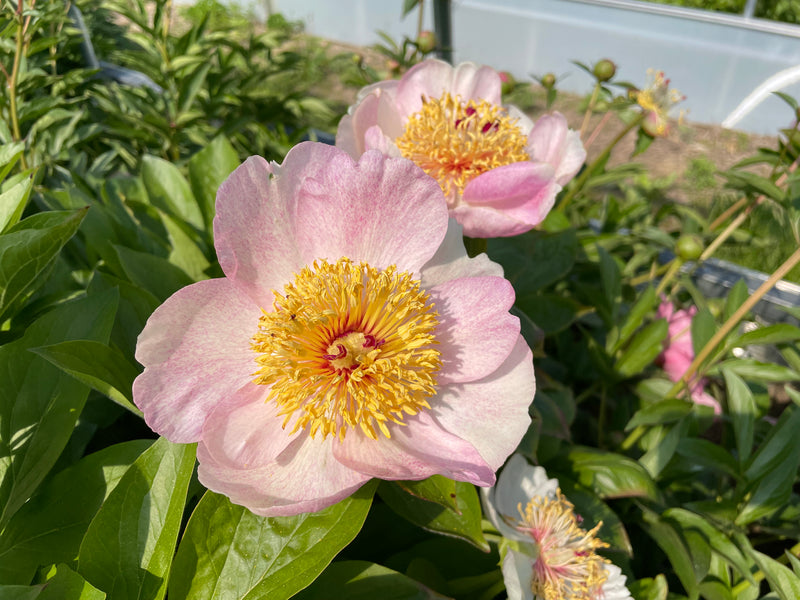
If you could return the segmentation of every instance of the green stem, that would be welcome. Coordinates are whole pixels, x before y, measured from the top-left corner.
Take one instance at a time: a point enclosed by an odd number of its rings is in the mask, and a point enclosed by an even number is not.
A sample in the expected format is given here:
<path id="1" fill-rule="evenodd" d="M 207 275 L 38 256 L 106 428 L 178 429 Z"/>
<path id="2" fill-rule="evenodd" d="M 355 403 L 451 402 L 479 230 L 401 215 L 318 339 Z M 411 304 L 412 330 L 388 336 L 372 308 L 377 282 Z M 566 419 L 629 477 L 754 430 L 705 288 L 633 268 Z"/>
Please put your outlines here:
<path id="1" fill-rule="evenodd" d="M 614 147 L 632 130 L 642 122 L 645 115 L 641 114 L 634 119 L 624 128 L 620 132 L 591 164 L 587 165 L 564 196 L 561 201 L 558 207 L 558 211 L 563 211 L 570 202 L 577 192 L 581 190 L 598 165 L 607 160 Z"/>
<path id="2" fill-rule="evenodd" d="M 595 86 L 591 96 L 587 107 L 580 130 L 579 134 L 581 139 L 583 139 L 584 134 L 588 126 L 593 110 L 601 89 L 601 83 L 598 81 Z"/>
<path id="3" fill-rule="evenodd" d="M 655 292 L 657 299 L 661 295 L 666 287 L 669 283 L 679 271 L 684 262 L 683 260 L 676 256 L 670 263 L 669 267 L 665 275 L 663 276 L 658 285 Z"/>
<path id="4" fill-rule="evenodd" d="M 419 0 L 418 9 L 417 37 L 418 40 L 423 29 L 424 21 L 424 0 Z"/>
<path id="5" fill-rule="evenodd" d="M 22 137 L 19 122 L 17 99 L 17 83 L 23 50 L 25 29 L 24 25 L 23 8 L 23 0 L 19 0 L 17 7 L 16 16 L 18 20 L 15 52 L 13 65 L 11 75 L 8 83 L 9 93 L 9 106 L 12 128 L 12 136 L 15 141 L 22 141 Z M 19 159 L 23 170 L 28 169 L 24 151 Z"/>
<path id="6" fill-rule="evenodd" d="M 692 362 L 680 380 L 668 392 L 667 397 L 674 397 L 693 377 L 701 366 L 728 334 L 765 294 L 793 268 L 796 264 L 800 263 L 800 248 L 798 248 L 730 317 L 705 345 Z"/>

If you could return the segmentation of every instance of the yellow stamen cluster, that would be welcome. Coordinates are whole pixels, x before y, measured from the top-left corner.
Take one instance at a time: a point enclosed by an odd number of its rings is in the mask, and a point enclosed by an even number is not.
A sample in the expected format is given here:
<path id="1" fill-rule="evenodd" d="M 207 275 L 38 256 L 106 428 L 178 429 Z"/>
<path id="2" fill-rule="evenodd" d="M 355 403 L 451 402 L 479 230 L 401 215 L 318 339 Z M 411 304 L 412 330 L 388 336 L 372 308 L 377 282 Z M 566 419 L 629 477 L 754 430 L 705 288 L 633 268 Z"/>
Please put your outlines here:
<path id="1" fill-rule="evenodd" d="M 390 438 L 388 423 L 403 424 L 404 415 L 414 415 L 430 406 L 426 400 L 436 392 L 435 376 L 441 365 L 434 332 L 439 320 L 429 297 L 408 272 L 399 272 L 394 265 L 382 270 L 342 258 L 333 264 L 323 260 L 306 267 L 280 292 L 274 291 L 273 311 L 262 313 L 252 343 L 259 369 L 255 374 L 255 383 L 271 386 L 267 399 L 279 405 L 284 427 L 294 418 L 293 433 L 303 428 L 313 437 L 318 432 L 343 439 L 348 429 L 359 429 L 370 438 L 377 439 L 378 430 Z"/>
<path id="2" fill-rule="evenodd" d="M 652 69 L 648 69 L 648 85 L 643 89 L 632 92 L 633 100 L 646 112 L 652 111 L 666 120 L 667 114 L 673 105 L 678 103 L 686 98 L 677 90 L 669 88 L 670 80 L 665 78 L 663 72 L 657 72 Z"/>
<path id="3" fill-rule="evenodd" d="M 575 514 L 574 507 L 559 490 L 555 499 L 539 496 L 532 499 L 524 509 L 519 505 L 521 520 L 515 524 L 517 529 L 533 538 L 539 550 L 539 554 L 533 567 L 532 590 L 535 596 L 550 600 L 595 600 L 601 597 L 602 587 L 608 577 L 603 565 L 608 561 L 597 554 L 596 549 L 609 546 L 595 536 L 603 524 L 599 522 L 592 530 L 586 531 L 579 526 L 579 517 Z"/>
<path id="4" fill-rule="evenodd" d="M 404 132 L 395 142 L 403 156 L 413 161 L 439 182 L 449 202 L 455 193 L 461 194 L 469 181 L 481 174 L 497 167 L 530 160 L 525 148 L 527 139 L 517 124 L 517 120 L 510 117 L 504 108 L 484 100 L 464 102 L 446 92 L 440 99 L 423 98 L 423 105 L 420 111 L 410 116 Z"/>

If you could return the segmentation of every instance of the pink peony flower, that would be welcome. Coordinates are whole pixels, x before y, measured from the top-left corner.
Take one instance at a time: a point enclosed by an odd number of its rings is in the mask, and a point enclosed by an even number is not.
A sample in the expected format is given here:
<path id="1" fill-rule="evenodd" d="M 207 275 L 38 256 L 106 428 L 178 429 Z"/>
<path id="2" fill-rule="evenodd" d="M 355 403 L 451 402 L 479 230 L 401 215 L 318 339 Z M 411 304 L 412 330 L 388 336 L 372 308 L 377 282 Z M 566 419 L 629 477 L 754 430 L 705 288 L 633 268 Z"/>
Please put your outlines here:
<path id="1" fill-rule="evenodd" d="M 444 192 L 451 215 L 463 226 L 465 234 L 472 237 L 491 237 L 516 235 L 529 230 L 542 221 L 553 206 L 557 193 L 579 170 L 586 156 L 577 133 L 569 130 L 565 118 L 557 112 L 534 123 L 518 109 L 501 107 L 501 77 L 491 68 L 464 62 L 455 68 L 440 60 L 427 60 L 412 68 L 398 81 L 385 81 L 365 87 L 338 127 L 336 144 L 355 158 L 370 148 L 392 156 L 404 156 L 412 160 L 438 181 Z"/>
<path id="2" fill-rule="evenodd" d="M 663 300 L 657 311 L 658 317 L 666 319 L 668 323 L 668 337 L 663 350 L 657 361 L 663 368 L 670 380 L 678 382 L 691 364 L 695 357 L 691 334 L 691 323 L 694 316 L 697 312 L 697 307 L 693 306 L 688 309 L 677 309 L 669 300 Z M 719 402 L 704 390 L 707 380 L 703 378 L 695 378 L 690 384 L 689 388 L 692 401 L 698 404 L 712 407 L 717 415 L 721 413 L 721 408 Z"/>
<path id="3" fill-rule="evenodd" d="M 599 555 L 596 550 L 608 545 L 597 537 L 602 522 L 589 531 L 582 528 L 582 519 L 574 512 L 574 507 L 560 491 L 557 480 L 548 478 L 544 468 L 531 466 L 520 454 L 513 454 L 493 488 L 482 491 L 486 516 L 511 544 L 501 544 L 503 578 L 509 600 L 629 600 L 631 596 L 625 584 L 626 578 L 618 567 Z"/>
<path id="4" fill-rule="evenodd" d="M 508 313 L 515 296 L 500 267 L 485 256 L 467 258 L 457 224 L 450 227 L 440 187 L 410 162 L 368 151 L 357 163 L 338 148 L 307 142 L 292 149 L 281 166 L 252 156 L 229 177 L 218 192 L 214 224 L 215 246 L 225 278 L 200 281 L 177 292 L 153 313 L 138 340 L 136 356 L 146 369 L 134 382 L 134 399 L 152 429 L 176 443 L 198 442 L 199 478 L 204 485 L 261 515 L 275 516 L 317 511 L 350 495 L 370 478 L 421 479 L 436 474 L 484 486 L 494 483 L 495 472 L 524 435 L 535 387 L 531 352 L 520 335 L 519 320 Z"/>

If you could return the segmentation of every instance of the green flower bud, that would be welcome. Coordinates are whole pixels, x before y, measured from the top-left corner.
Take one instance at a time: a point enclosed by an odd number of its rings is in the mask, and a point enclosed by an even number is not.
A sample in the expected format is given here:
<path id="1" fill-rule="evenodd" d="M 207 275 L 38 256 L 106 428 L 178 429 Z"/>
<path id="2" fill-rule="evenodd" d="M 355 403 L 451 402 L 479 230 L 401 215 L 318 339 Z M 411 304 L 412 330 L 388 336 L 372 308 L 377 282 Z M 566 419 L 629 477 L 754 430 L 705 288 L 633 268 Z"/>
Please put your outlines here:
<path id="1" fill-rule="evenodd" d="M 602 59 L 594 65 L 593 72 L 598 81 L 603 82 L 608 81 L 613 78 L 616 72 L 616 66 L 610 59 Z"/>
<path id="2" fill-rule="evenodd" d="M 556 80 L 556 76 L 552 73 L 546 73 L 541 79 L 541 85 L 547 89 L 551 89 L 555 86 Z"/>
<path id="3" fill-rule="evenodd" d="M 679 237 L 676 243 L 676 253 L 683 261 L 697 260 L 702 253 L 704 248 L 702 240 L 698 235 L 684 234 Z"/>
<path id="4" fill-rule="evenodd" d="M 436 48 L 437 40 L 434 32 L 427 30 L 420 32 L 416 42 L 417 47 L 423 54 L 427 54 L 431 52 Z"/>

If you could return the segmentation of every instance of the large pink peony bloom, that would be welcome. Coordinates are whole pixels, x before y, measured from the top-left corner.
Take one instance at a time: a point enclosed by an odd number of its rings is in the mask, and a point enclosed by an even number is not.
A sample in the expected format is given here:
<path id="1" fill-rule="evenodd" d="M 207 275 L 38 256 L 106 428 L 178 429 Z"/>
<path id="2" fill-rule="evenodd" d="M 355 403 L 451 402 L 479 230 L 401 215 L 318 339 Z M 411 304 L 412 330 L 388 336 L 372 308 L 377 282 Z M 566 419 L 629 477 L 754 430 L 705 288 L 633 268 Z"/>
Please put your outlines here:
<path id="1" fill-rule="evenodd" d="M 448 231 L 448 214 L 438 185 L 410 162 L 369 151 L 356 163 L 340 149 L 306 142 L 292 149 L 281 166 L 252 156 L 219 189 L 214 223 L 215 245 L 225 278 L 202 281 L 178 291 L 153 313 L 138 340 L 136 357 L 146 368 L 134 383 L 134 398 L 150 427 L 174 442 L 198 442 L 199 476 L 203 484 L 258 514 L 272 516 L 317 511 L 350 495 L 370 478 L 419 479 L 438 474 L 484 486 L 494 483 L 494 473 L 516 446 L 529 425 L 528 406 L 535 394 L 531 353 L 520 334 L 519 320 L 508 313 L 515 296 L 500 267 L 483 256 L 467 258 L 457 224 Z"/>
<path id="2" fill-rule="evenodd" d="M 691 364 L 695 357 L 691 334 L 691 322 L 697 312 L 697 307 L 693 306 L 688 309 L 677 309 L 669 300 L 663 300 L 657 311 L 658 316 L 667 320 L 668 324 L 668 337 L 663 350 L 657 361 L 663 368 L 670 380 L 678 382 Z M 689 385 L 690 396 L 694 403 L 713 407 L 715 414 L 721 414 L 721 409 L 719 402 L 704 390 L 706 383 L 705 378 L 695 379 Z"/>
<path id="3" fill-rule="evenodd" d="M 501 106 L 501 78 L 493 69 L 466 62 L 454 67 L 442 61 L 427 60 L 412 68 L 398 81 L 385 81 L 363 88 L 356 103 L 338 125 L 336 144 L 355 157 L 370 149 L 379 149 L 385 154 L 410 158 L 438 181 L 445 193 L 450 213 L 463 227 L 466 235 L 473 237 L 511 236 L 527 231 L 542 221 L 554 204 L 556 195 L 581 167 L 586 155 L 577 133 L 568 129 L 566 120 L 559 112 L 542 117 L 535 123 L 514 107 L 506 109 Z"/>

